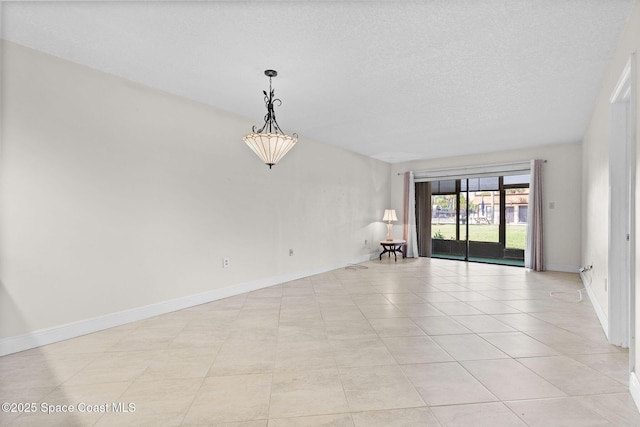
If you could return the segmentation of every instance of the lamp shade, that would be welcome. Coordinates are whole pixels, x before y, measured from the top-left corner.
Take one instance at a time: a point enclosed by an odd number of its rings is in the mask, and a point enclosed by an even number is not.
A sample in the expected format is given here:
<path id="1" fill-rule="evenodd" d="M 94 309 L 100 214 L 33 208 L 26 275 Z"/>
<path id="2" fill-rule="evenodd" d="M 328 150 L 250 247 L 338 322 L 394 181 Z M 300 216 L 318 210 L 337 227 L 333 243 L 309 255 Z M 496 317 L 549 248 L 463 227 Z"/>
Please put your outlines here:
<path id="1" fill-rule="evenodd" d="M 384 214 L 383 221 L 398 221 L 398 220 L 395 209 L 387 209 Z"/>
<path id="2" fill-rule="evenodd" d="M 286 153 L 297 143 L 297 137 L 282 134 L 270 133 L 251 133 L 242 138 L 252 150 L 259 156 L 262 161 L 270 167 L 278 163 Z"/>

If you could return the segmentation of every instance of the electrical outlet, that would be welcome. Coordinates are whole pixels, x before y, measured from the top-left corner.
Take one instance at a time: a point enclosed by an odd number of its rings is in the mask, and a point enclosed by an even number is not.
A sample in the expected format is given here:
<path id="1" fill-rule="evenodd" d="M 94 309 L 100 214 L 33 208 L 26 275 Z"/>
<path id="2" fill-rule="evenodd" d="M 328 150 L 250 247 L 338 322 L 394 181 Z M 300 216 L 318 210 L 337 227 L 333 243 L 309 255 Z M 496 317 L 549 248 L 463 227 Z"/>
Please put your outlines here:
<path id="1" fill-rule="evenodd" d="M 289 249 L 289 256 L 293 256 L 294 252 L 293 249 Z"/>
<path id="2" fill-rule="evenodd" d="M 224 268 L 228 268 L 230 265 L 230 259 L 228 257 L 224 257 L 222 261 L 222 267 Z"/>

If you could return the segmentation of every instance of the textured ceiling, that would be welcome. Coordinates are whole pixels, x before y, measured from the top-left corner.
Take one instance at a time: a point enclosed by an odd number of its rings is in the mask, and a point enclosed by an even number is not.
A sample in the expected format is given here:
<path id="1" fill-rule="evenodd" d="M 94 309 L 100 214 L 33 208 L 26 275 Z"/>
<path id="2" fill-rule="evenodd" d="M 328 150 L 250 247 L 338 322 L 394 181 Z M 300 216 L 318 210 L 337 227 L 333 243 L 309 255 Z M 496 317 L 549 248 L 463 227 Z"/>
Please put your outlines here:
<path id="1" fill-rule="evenodd" d="M 599 89 L 634 1 L 630 0 L 428 0 L 422 1 L 370 1 L 100 2 L 2 2 L 2 37 L 17 43 L 238 114 L 260 126 L 265 110 L 261 92 L 269 86 L 263 71 L 271 67 L 280 73 L 272 82 L 276 95 L 284 101 L 276 110 L 279 123 L 285 131 L 298 133 L 302 144 L 306 137 L 391 162 L 581 141 Z"/>

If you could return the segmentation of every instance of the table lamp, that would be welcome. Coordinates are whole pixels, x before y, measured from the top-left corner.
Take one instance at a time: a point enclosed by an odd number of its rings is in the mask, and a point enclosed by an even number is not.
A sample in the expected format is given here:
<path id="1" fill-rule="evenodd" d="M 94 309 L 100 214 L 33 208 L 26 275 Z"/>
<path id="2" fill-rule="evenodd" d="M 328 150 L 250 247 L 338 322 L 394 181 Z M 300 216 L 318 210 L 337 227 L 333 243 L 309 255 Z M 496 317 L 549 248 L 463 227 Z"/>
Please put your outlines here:
<path id="1" fill-rule="evenodd" d="M 392 226 L 391 221 L 396 221 L 398 220 L 395 209 L 386 209 L 384 213 L 383 221 L 388 221 L 387 226 L 387 230 L 388 230 L 386 238 L 387 241 L 391 241 L 393 240 L 392 233 Z"/>

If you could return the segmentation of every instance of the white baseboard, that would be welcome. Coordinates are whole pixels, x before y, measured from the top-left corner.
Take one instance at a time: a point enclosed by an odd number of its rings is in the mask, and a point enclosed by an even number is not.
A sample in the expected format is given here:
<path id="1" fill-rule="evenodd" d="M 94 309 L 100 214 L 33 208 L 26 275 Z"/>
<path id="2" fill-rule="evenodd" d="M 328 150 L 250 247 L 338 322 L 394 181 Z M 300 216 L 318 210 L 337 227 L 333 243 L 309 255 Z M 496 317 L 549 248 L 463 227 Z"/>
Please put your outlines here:
<path id="1" fill-rule="evenodd" d="M 589 282 L 585 282 L 585 279 L 583 274 L 580 275 L 583 284 L 585 288 L 595 312 L 600 322 L 607 339 L 609 338 L 609 334 L 608 319 L 604 311 L 600 305 L 592 290 Z"/>
<path id="2" fill-rule="evenodd" d="M 640 383 L 637 376 L 635 372 L 631 372 L 629 380 L 629 390 L 631 395 L 638 410 L 640 410 Z"/>
<path id="3" fill-rule="evenodd" d="M 577 273 L 580 267 L 578 266 L 570 265 L 552 264 L 548 264 L 544 266 L 545 271 L 550 271 L 565 272 L 572 273 Z"/>
<path id="4" fill-rule="evenodd" d="M 6 338 L 0 340 L 0 356 L 6 355 L 73 338 L 156 316 L 214 301 L 248 292 L 341 268 L 349 264 L 363 262 L 377 258 L 377 254 L 370 253 L 360 256 L 347 262 L 326 265 L 304 271 L 296 272 L 274 277 L 236 284 L 231 286 L 148 305 L 79 321 L 44 329 Z"/>

